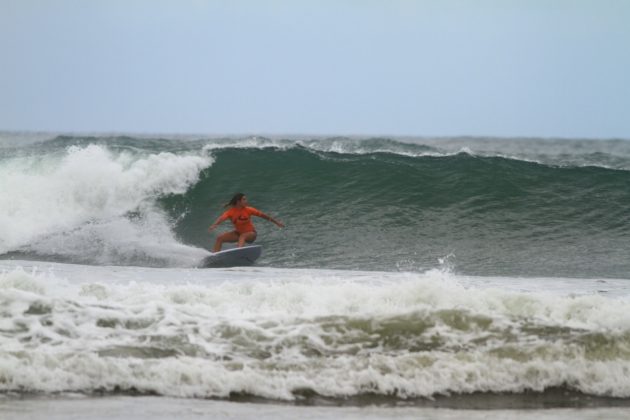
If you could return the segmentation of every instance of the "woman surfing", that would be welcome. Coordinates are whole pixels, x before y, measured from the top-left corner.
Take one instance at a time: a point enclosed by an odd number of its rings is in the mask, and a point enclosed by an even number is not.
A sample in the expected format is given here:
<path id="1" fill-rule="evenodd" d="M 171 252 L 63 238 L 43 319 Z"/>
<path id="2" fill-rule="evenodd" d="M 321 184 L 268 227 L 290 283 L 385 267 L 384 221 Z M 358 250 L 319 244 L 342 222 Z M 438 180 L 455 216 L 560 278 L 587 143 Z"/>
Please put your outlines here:
<path id="1" fill-rule="evenodd" d="M 219 224 L 228 219 L 232 220 L 235 230 L 223 233 L 217 237 L 213 250 L 213 252 L 220 252 L 223 242 L 238 242 L 238 247 L 242 247 L 245 243 L 253 243 L 257 235 L 255 228 L 251 220 L 251 216 L 257 216 L 272 222 L 281 228 L 285 226 L 283 223 L 264 213 L 252 207 L 248 207 L 247 197 L 242 193 L 236 193 L 228 203 L 223 207 L 230 207 L 209 227 L 208 231 L 212 232 Z"/>

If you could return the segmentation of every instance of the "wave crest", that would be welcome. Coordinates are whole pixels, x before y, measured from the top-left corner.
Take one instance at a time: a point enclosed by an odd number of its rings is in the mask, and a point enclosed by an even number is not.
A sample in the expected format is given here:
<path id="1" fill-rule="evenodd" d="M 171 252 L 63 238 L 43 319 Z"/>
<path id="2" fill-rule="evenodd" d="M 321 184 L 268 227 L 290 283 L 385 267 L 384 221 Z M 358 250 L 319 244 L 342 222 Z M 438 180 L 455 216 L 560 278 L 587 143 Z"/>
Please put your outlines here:
<path id="1" fill-rule="evenodd" d="M 104 146 L 91 144 L 86 146 L 73 146 L 44 155 L 19 157 L 2 161 L 0 168 L 0 189 L 4 192 L 0 197 L 0 253 L 18 250 L 34 250 L 41 254 L 64 254 L 65 249 L 95 248 L 89 244 L 104 244 L 101 249 L 109 244 L 113 249 L 120 244 L 113 235 L 121 235 L 127 240 L 135 234 L 139 239 L 136 244 L 162 242 L 177 243 L 169 229 L 168 217 L 157 205 L 157 199 L 168 195 L 184 193 L 199 180 L 200 173 L 212 164 L 213 158 L 205 154 L 176 155 L 168 152 L 152 154 L 135 154 L 128 152 L 113 152 Z"/>

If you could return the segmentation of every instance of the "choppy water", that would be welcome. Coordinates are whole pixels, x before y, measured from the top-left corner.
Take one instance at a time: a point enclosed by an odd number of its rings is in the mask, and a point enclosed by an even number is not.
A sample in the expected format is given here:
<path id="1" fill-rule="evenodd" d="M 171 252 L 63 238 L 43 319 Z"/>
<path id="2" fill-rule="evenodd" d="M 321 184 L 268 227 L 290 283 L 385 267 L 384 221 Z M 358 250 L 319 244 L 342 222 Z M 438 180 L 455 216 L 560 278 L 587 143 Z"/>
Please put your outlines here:
<path id="1" fill-rule="evenodd" d="M 630 141 L 503 139 L 191 138 L 53 136 L 4 133 L 0 141 L 0 389 L 9 395 L 56 395 L 60 393 L 134 393 L 192 398 L 258 398 L 271 401 L 411 401 L 450 395 L 525 395 L 563 392 L 624 404 L 630 396 L 630 282 L 629 267 Z M 236 190 L 245 192 L 254 206 L 286 222 L 283 231 L 262 220 L 256 222 L 264 255 L 253 269 L 193 269 L 206 255 L 214 238 L 205 230 L 222 211 L 222 205 Z"/>

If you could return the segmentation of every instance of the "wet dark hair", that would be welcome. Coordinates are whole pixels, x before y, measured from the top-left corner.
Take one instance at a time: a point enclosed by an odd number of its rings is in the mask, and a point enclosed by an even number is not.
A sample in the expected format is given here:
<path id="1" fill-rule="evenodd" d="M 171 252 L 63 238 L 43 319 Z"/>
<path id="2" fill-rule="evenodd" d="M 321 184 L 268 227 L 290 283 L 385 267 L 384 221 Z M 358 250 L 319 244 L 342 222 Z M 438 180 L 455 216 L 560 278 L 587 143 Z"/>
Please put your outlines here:
<path id="1" fill-rule="evenodd" d="M 237 194 L 236 192 L 228 203 L 224 204 L 224 208 L 230 207 L 231 206 L 235 206 L 245 195 L 244 193 L 238 192 Z"/>

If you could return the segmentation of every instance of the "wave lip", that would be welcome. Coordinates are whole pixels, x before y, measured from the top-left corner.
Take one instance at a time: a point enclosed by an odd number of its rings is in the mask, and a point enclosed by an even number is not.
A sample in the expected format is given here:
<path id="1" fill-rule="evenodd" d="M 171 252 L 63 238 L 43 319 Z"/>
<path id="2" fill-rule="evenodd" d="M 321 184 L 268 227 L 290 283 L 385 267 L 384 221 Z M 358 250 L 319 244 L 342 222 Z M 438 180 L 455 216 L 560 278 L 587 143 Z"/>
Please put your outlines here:
<path id="1" fill-rule="evenodd" d="M 198 139 L 209 150 L 244 149 L 256 149 L 260 150 L 273 148 L 281 150 L 287 150 L 295 148 L 303 148 L 314 152 L 353 155 L 388 154 L 410 157 L 448 157 L 463 153 L 473 156 L 492 158 L 497 157 L 518 161 L 530 162 L 553 167 L 596 167 L 630 171 L 630 141 L 618 140 L 527 139 L 511 138 L 512 139 L 466 137 L 440 138 L 338 137 L 300 138 L 251 136 L 247 137 Z"/>

